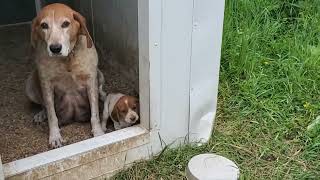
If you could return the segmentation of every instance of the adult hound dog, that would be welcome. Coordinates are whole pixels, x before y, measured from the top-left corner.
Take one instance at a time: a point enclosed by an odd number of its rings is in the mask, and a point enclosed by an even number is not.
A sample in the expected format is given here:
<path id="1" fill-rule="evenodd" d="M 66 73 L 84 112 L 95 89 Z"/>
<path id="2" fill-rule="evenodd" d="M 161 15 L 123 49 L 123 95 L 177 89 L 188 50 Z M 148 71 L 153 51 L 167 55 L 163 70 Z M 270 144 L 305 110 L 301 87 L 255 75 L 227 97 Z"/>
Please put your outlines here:
<path id="1" fill-rule="evenodd" d="M 41 122 L 48 119 L 49 131 L 49 145 L 54 148 L 60 147 L 63 143 L 63 139 L 60 133 L 59 126 L 76 121 L 84 122 L 90 119 L 92 128 L 92 135 L 97 136 L 104 134 L 100 124 L 98 103 L 99 99 L 99 89 L 102 94 L 102 86 L 104 79 L 102 73 L 97 69 L 98 62 L 98 58 L 96 50 L 91 37 L 86 26 L 85 18 L 77 12 L 65 5 L 56 3 L 44 7 L 32 22 L 31 42 L 35 55 L 36 68 L 32 74 L 28 77 L 26 85 L 26 93 L 29 99 L 34 102 L 43 106 L 43 110 L 34 116 L 34 122 Z"/>

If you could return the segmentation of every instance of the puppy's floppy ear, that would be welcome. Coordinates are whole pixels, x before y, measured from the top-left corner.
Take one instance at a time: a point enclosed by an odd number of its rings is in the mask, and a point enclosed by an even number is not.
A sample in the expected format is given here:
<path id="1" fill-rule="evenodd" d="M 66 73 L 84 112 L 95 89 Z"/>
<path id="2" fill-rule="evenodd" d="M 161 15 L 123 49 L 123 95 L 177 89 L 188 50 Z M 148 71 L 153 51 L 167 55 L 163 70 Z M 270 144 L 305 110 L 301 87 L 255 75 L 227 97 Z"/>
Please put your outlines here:
<path id="1" fill-rule="evenodd" d="M 36 44 L 39 39 L 38 29 L 39 21 L 38 17 L 35 17 L 32 22 L 31 29 L 31 44 L 34 49 L 36 46 Z"/>
<path id="2" fill-rule="evenodd" d="M 86 36 L 87 42 L 87 48 L 91 48 L 93 43 L 93 42 L 86 26 L 86 21 L 84 17 L 79 13 L 75 11 L 74 10 L 73 15 L 74 19 L 80 24 L 80 28 L 78 33 Z"/>
<path id="3" fill-rule="evenodd" d="M 111 114 L 111 115 L 113 119 L 114 120 L 118 122 L 120 121 L 120 113 L 119 115 L 120 111 L 119 109 L 116 105 L 114 109 Z"/>

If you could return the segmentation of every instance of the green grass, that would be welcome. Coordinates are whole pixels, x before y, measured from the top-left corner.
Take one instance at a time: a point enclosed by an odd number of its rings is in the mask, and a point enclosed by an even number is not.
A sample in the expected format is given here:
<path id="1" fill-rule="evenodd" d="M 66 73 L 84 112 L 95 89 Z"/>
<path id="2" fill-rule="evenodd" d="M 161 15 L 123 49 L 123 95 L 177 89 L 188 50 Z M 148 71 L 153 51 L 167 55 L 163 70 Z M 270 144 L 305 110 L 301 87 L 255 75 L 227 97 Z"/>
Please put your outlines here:
<path id="1" fill-rule="evenodd" d="M 236 162 L 241 170 L 241 179 L 320 179 L 320 131 L 312 136 L 308 136 L 306 128 L 320 113 L 320 0 L 226 0 L 223 42 L 219 90 L 218 111 L 215 127 L 211 140 L 205 146 L 197 147 L 188 145 L 166 151 L 160 156 L 152 160 L 138 163 L 132 167 L 116 175 L 114 179 L 183 179 L 185 174 L 184 170 L 189 159 L 194 155 L 206 152 L 213 152 L 224 156 Z"/>

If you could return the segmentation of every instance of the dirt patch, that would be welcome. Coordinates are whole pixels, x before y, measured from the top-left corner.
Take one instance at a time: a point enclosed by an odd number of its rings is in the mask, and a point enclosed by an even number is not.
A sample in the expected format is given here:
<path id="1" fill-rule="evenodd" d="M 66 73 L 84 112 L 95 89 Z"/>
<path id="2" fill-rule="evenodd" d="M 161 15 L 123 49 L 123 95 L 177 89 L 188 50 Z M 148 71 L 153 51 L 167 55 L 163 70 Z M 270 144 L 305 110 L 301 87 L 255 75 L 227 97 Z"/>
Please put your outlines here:
<path id="1" fill-rule="evenodd" d="M 32 122 L 33 115 L 40 110 L 40 107 L 33 104 L 28 100 L 25 94 L 25 80 L 34 68 L 33 61 L 31 58 L 29 49 L 30 29 L 30 25 L 24 25 L 22 26 L 0 28 L 0 115 L 0 131 L 2 135 L 0 137 L 0 152 L 3 163 L 5 163 L 47 151 L 49 150 L 48 145 L 48 123 L 36 124 Z M 120 92 L 131 95 L 138 96 L 129 80 L 124 79 L 120 72 L 113 68 L 108 68 L 108 59 L 113 57 L 110 55 L 104 54 L 100 56 L 99 64 L 100 68 L 104 74 L 106 80 L 105 89 L 108 92 Z M 92 137 L 90 123 L 74 123 L 61 128 L 61 133 L 67 144 L 78 142 Z"/>

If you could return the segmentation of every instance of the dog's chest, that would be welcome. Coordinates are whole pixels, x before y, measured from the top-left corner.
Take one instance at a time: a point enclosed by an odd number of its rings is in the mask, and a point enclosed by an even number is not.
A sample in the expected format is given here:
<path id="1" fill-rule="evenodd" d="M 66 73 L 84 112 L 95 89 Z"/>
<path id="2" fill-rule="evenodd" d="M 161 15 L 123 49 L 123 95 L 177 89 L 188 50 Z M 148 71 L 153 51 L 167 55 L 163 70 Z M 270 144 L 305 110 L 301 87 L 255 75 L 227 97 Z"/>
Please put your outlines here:
<path id="1" fill-rule="evenodd" d="M 96 65 L 85 60 L 80 58 L 76 57 L 73 56 L 68 59 L 61 59 L 44 61 L 40 62 L 38 66 L 40 73 L 41 79 L 50 83 L 55 86 L 65 86 L 65 88 L 71 88 L 73 89 L 86 84 L 89 79 L 94 78 L 96 70 Z"/>

